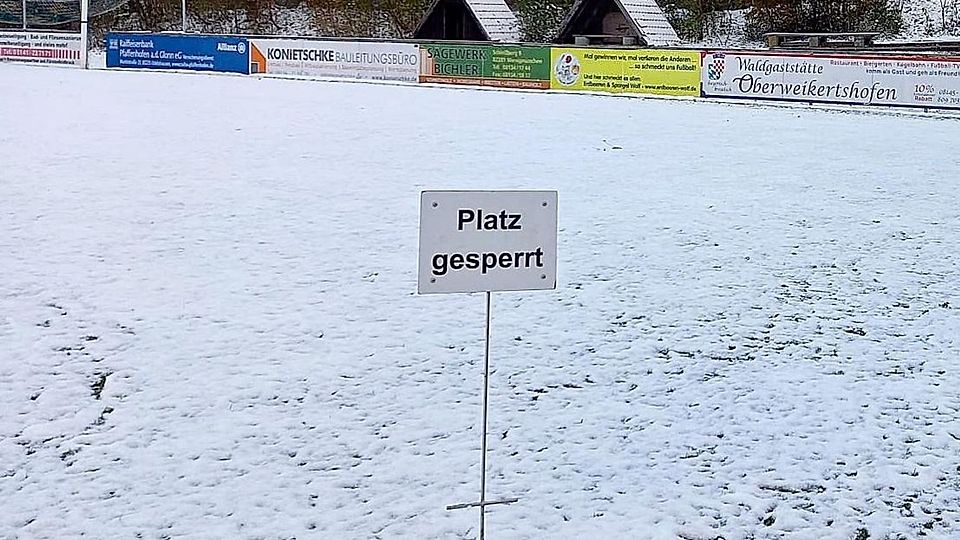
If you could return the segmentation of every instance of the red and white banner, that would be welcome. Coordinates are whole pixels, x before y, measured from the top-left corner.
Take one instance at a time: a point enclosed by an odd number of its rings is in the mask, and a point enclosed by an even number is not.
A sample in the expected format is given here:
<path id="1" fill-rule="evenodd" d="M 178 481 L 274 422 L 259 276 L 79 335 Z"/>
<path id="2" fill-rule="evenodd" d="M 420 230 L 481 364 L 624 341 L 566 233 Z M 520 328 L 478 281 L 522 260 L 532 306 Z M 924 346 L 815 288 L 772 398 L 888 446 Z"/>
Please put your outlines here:
<path id="1" fill-rule="evenodd" d="M 82 55 L 81 34 L 24 31 L 26 32 L 0 32 L 0 61 L 10 61 L 73 66 L 82 67 Z"/>
<path id="2" fill-rule="evenodd" d="M 717 51 L 704 53 L 701 81 L 704 96 L 876 105 L 890 105 L 937 108 L 960 108 L 960 57 L 816 54 L 785 54 L 737 51 L 722 52 Z"/>

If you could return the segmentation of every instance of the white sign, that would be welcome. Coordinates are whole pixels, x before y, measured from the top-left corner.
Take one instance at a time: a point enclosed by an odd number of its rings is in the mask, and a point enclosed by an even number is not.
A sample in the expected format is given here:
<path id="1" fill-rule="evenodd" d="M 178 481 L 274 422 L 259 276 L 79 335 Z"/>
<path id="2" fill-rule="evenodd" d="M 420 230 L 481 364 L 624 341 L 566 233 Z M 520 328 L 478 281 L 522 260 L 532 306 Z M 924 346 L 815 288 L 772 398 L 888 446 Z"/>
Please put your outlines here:
<path id="1" fill-rule="evenodd" d="M 423 191 L 421 196 L 418 289 L 420 294 L 437 293 L 555 289 L 556 284 L 557 209 L 558 199 L 556 191 Z"/>
<path id="2" fill-rule="evenodd" d="M 10 61 L 73 66 L 82 67 L 81 50 L 82 52 L 81 35 L 72 33 L 34 32 L 0 32 L 0 61 Z"/>
<path id="3" fill-rule="evenodd" d="M 703 62 L 702 79 L 704 96 L 717 97 L 746 97 L 758 99 L 774 99 L 795 101 L 950 108 L 960 108 L 960 57 L 940 57 L 865 55 L 810 55 L 733 52 L 712 52 L 705 55 Z"/>
<path id="4" fill-rule="evenodd" d="M 417 82 L 419 77 L 420 55 L 418 46 L 414 44 L 404 44 L 302 40 L 279 40 L 251 39 L 251 73 L 260 73 L 308 77 Z"/>

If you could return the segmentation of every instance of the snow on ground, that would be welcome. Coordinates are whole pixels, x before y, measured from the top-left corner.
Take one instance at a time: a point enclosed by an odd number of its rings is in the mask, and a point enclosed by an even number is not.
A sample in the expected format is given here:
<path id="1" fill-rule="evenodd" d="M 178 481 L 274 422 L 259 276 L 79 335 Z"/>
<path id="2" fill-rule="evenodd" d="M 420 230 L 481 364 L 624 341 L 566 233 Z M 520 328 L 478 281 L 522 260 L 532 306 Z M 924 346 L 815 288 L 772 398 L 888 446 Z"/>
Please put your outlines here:
<path id="1" fill-rule="evenodd" d="M 477 512 L 443 507 L 477 498 L 483 303 L 482 295 L 415 296 L 418 191 L 423 188 L 557 188 L 560 193 L 560 277 L 556 292 L 495 294 L 489 490 L 492 496 L 519 496 L 521 503 L 489 512 L 488 538 L 818 539 L 960 537 L 960 279 L 958 121 L 695 102 L 56 69 L 0 65 L 0 469 L 0 538 L 473 538 Z"/>
<path id="2" fill-rule="evenodd" d="M 900 8 L 903 23 L 899 38 L 922 38 L 926 37 L 955 38 L 960 32 L 960 4 L 953 0 L 911 0 L 901 3 Z"/>

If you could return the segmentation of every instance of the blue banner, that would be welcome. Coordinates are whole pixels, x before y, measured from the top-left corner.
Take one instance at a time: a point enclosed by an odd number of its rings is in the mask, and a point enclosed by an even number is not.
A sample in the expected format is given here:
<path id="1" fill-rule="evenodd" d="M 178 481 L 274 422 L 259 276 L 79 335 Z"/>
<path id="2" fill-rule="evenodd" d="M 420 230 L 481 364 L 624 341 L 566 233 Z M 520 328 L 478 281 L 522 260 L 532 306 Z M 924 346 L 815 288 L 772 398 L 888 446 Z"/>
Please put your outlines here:
<path id="1" fill-rule="evenodd" d="M 249 45 L 247 39 L 237 37 L 170 34 L 116 34 L 112 33 L 107 35 L 107 55 L 106 64 L 108 68 L 154 69 L 249 73 Z"/>

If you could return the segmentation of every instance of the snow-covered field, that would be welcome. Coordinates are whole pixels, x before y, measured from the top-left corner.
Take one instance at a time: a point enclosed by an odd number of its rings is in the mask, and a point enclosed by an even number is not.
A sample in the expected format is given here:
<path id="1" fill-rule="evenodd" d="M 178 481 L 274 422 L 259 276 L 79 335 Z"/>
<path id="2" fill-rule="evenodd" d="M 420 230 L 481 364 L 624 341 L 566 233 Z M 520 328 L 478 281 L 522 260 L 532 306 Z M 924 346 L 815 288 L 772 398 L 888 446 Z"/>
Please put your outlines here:
<path id="1" fill-rule="evenodd" d="M 474 538 L 476 510 L 445 511 L 444 505 L 477 499 L 483 308 L 482 295 L 415 296 L 418 191 L 423 188 L 557 188 L 560 193 L 560 276 L 556 292 L 495 294 L 489 492 L 523 499 L 488 513 L 488 538 L 813 539 L 960 538 L 960 194 L 957 120 L 698 102 L 323 83 L 189 75 L 66 70 L 0 65 L 0 539 L 19 538 Z"/>

